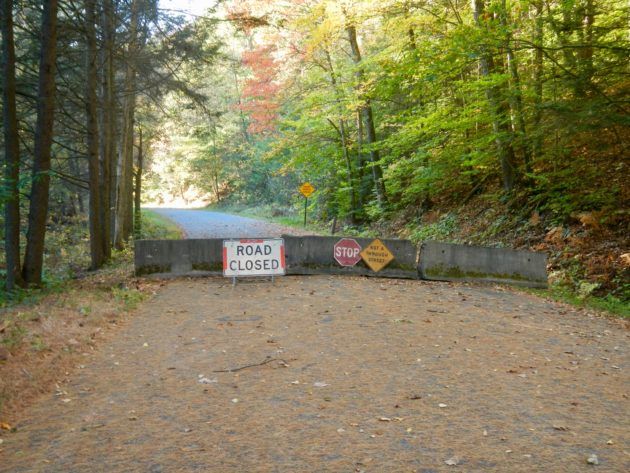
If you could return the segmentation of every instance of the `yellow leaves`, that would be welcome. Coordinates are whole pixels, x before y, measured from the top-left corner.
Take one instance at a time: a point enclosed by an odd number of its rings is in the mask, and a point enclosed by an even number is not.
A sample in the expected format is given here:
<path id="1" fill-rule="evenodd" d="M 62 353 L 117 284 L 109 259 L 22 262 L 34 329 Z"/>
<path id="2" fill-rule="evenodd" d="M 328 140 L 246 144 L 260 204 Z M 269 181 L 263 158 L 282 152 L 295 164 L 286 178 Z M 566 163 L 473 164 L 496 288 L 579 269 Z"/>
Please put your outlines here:
<path id="1" fill-rule="evenodd" d="M 0 430 L 5 430 L 10 431 L 14 428 L 11 425 L 5 422 L 0 422 Z"/>

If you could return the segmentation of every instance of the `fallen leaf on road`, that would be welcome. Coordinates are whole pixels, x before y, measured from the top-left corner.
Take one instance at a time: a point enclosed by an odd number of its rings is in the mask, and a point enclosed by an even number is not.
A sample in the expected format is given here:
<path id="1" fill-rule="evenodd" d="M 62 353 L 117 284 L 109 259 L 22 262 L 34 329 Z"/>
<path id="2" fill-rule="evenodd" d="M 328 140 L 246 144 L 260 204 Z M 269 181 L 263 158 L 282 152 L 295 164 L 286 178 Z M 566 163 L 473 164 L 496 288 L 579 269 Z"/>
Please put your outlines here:
<path id="1" fill-rule="evenodd" d="M 198 382 L 202 384 L 207 384 L 216 383 L 218 382 L 217 378 L 210 379 L 205 377 L 201 377 L 203 378 L 199 378 Z"/>
<path id="2" fill-rule="evenodd" d="M 443 403 L 441 403 L 437 405 L 441 408 L 445 408 L 449 406 L 448 405 Z"/>
<path id="3" fill-rule="evenodd" d="M 587 463 L 593 465 L 599 465 L 599 461 L 597 455 L 593 454 L 591 454 L 587 459 Z"/>
<path id="4" fill-rule="evenodd" d="M 458 465 L 460 460 L 459 459 L 457 456 L 453 456 L 445 461 L 445 465 L 446 464 L 450 466 L 454 466 Z"/>
<path id="5" fill-rule="evenodd" d="M 569 429 L 569 428 L 563 425 L 553 425 L 553 427 L 555 430 L 562 431 L 568 431 Z"/>
<path id="6" fill-rule="evenodd" d="M 9 432 L 12 428 L 13 427 L 9 424 L 5 422 L 0 422 L 0 429 L 3 430 L 9 430 Z"/>
<path id="7" fill-rule="evenodd" d="M 313 385 L 315 387 L 326 387 L 330 385 L 324 382 L 314 382 Z"/>

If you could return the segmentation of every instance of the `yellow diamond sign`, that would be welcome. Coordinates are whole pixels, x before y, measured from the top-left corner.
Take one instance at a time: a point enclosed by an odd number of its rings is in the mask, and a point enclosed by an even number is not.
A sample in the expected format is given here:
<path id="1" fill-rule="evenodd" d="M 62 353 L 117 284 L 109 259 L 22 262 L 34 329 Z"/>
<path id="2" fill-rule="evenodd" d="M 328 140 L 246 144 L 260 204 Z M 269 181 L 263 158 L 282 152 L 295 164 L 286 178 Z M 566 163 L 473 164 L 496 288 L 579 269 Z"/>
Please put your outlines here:
<path id="1" fill-rule="evenodd" d="M 366 246 L 360 254 L 363 259 L 372 271 L 377 272 L 382 269 L 395 259 L 393 254 L 389 250 L 378 238 Z"/>
<path id="2" fill-rule="evenodd" d="M 315 189 L 312 184 L 308 183 L 310 182 L 306 182 L 300 186 L 299 189 L 300 193 L 306 198 L 308 198 L 315 190 Z"/>

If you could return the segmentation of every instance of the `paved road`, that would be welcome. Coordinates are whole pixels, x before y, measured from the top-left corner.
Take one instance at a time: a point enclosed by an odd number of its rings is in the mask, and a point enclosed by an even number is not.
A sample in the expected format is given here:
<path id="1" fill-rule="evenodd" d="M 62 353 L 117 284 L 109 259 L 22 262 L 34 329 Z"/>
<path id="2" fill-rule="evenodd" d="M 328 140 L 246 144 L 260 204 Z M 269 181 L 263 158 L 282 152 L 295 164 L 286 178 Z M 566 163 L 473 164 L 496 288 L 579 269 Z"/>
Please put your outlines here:
<path id="1" fill-rule="evenodd" d="M 285 277 L 274 281 L 250 280 L 233 286 L 222 278 L 181 279 L 165 283 L 154 297 L 123 323 L 112 340 L 82 354 L 79 365 L 53 393 L 47 393 L 15 424 L 16 432 L 0 431 L 0 472 L 5 473 L 314 473 L 412 473 L 489 472 L 618 473 L 630 471 L 629 333 L 624 323 L 600 318 L 525 294 L 486 286 L 346 277 Z"/>
<path id="2" fill-rule="evenodd" d="M 223 213 L 200 210 L 156 208 L 151 208 L 150 210 L 170 219 L 178 225 L 184 232 L 185 238 L 245 238 L 278 237 L 284 234 L 299 235 L 312 234 L 308 232 L 293 228 L 252 219 Z"/>

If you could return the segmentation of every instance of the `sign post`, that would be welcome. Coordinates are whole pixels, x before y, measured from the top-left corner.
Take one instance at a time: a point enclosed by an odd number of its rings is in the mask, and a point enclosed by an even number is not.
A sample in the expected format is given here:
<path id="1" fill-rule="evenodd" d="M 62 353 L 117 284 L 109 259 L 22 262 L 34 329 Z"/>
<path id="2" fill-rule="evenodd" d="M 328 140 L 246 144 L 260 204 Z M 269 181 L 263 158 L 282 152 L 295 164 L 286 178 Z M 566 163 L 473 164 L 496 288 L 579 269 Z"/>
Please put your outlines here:
<path id="1" fill-rule="evenodd" d="M 304 216 L 304 227 L 306 227 L 307 209 L 308 202 L 308 198 L 315 190 L 315 189 L 312 184 L 308 183 L 310 182 L 304 182 L 299 188 L 299 192 L 305 197 Z"/>

